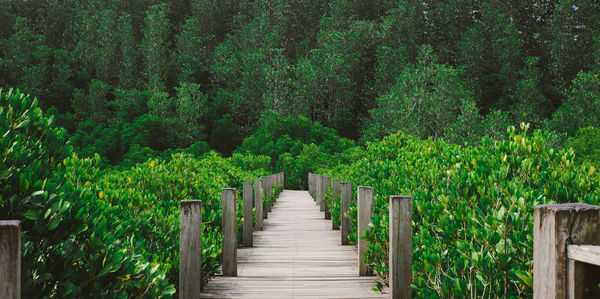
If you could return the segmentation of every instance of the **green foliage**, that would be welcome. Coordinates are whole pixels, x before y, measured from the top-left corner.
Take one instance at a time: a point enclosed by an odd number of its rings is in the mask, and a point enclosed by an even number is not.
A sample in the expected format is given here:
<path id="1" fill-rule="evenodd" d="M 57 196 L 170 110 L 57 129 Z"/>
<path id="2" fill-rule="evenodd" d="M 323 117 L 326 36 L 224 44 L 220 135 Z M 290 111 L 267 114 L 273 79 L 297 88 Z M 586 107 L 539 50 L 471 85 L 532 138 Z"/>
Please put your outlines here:
<path id="1" fill-rule="evenodd" d="M 231 164 L 240 168 L 247 170 L 260 170 L 258 169 L 265 170 L 270 169 L 271 159 L 269 156 L 258 155 L 248 154 L 243 155 L 238 153 L 234 153 L 231 158 Z"/>
<path id="2" fill-rule="evenodd" d="M 0 148 L 4 154 L 0 174 L 0 219 L 21 219 L 23 236 L 22 267 L 23 274 L 22 295 L 28 298 L 57 297 L 73 298 L 84 297 L 122 297 L 128 295 L 148 298 L 171 297 L 175 290 L 164 278 L 164 268 L 137 255 L 124 228 L 125 224 L 122 219 L 107 221 L 112 212 L 113 208 L 97 198 L 89 184 L 80 184 L 73 171 L 74 166 L 87 169 L 88 173 L 94 172 L 90 160 L 82 161 L 75 158 L 62 159 L 70 155 L 71 147 L 65 144 L 65 130 L 54 126 L 52 118 L 45 117 L 36 102 L 18 92 L 0 92 L 0 126 L 4 133 L 0 139 Z"/>
<path id="3" fill-rule="evenodd" d="M 78 158 L 66 142 L 66 130 L 54 126 L 52 118 L 45 117 L 35 101 L 17 92 L 0 93 L 0 129 L 3 133 L 0 139 L 0 149 L 4 153 L 0 174 L 0 219 L 18 219 L 22 221 L 23 240 L 23 296 L 29 298 L 59 297 L 64 298 L 96 297 L 111 298 L 170 298 L 175 294 L 178 283 L 179 249 L 179 209 L 181 200 L 198 198 L 203 200 L 202 275 L 204 282 L 218 271 L 222 245 L 221 222 L 221 190 L 226 187 L 234 187 L 241 191 L 242 182 L 251 181 L 264 174 L 263 166 L 269 163 L 269 157 L 236 155 L 235 159 L 224 159 L 214 152 L 202 154 L 209 149 L 206 143 L 199 142 L 163 160 L 150 159 L 127 169 L 100 170 L 100 155 L 84 159 Z M 133 149 L 128 163 L 156 154 L 151 148 Z M 243 170 L 233 164 L 256 161 L 250 171 Z M 267 200 L 271 202 L 282 188 L 280 184 Z M 242 196 L 238 193 L 238 205 L 242 205 Z"/>
<path id="4" fill-rule="evenodd" d="M 360 185 L 374 186 L 375 208 L 371 229 L 365 237 L 369 245 L 369 252 L 364 258 L 382 278 L 387 276 L 388 203 L 390 194 L 408 194 L 413 196 L 413 271 L 415 296 L 420 298 L 441 297 L 527 297 L 532 295 L 532 279 L 533 209 L 536 205 L 548 203 L 582 202 L 598 205 L 600 198 L 600 177 L 593 166 L 573 162 L 576 156 L 572 150 L 555 150 L 547 145 L 548 134 L 537 131 L 526 133 L 528 125 L 522 125 L 523 131 L 518 133 L 512 128 L 507 139 L 496 141 L 486 138 L 472 146 L 462 147 L 431 139 L 425 140 L 402 134 L 391 135 L 381 141 L 370 143 L 361 158 L 351 164 L 338 166 L 330 171 L 322 169 L 321 173 Z M 349 213 L 356 233 L 356 208 L 354 204 Z M 334 211 L 331 215 L 339 215 L 339 211 Z M 334 209 L 338 208 L 335 200 Z"/>
<path id="5" fill-rule="evenodd" d="M 145 77 L 147 81 L 147 88 L 151 93 L 155 97 L 166 88 L 165 83 L 167 77 L 169 56 L 170 40 L 169 36 L 170 24 L 167 16 L 169 13 L 169 3 L 162 3 L 150 6 L 146 12 L 145 22 L 145 26 L 143 30 L 144 36 L 142 43 L 142 48 L 144 56 L 144 61 L 146 65 L 144 72 Z"/>
<path id="6" fill-rule="evenodd" d="M 352 141 L 339 137 L 333 129 L 327 128 L 318 123 L 302 117 L 297 118 L 288 117 L 284 118 L 272 118 L 244 141 L 236 151 L 238 153 L 269 156 L 271 160 L 271 167 L 277 172 L 282 171 L 286 173 L 286 187 L 307 187 L 306 176 L 309 171 L 315 170 L 320 166 L 330 165 L 333 161 L 330 157 L 354 145 Z"/>
<path id="7" fill-rule="evenodd" d="M 424 138 L 431 136 L 438 138 L 447 136 L 448 127 L 457 121 L 462 112 L 456 107 L 472 105 L 472 95 L 460 82 L 461 71 L 453 68 L 438 64 L 430 46 L 423 46 L 416 66 L 408 68 L 400 74 L 395 85 L 391 87 L 390 92 L 378 98 L 378 107 L 370 111 L 371 115 L 371 122 L 367 132 L 374 135 L 369 137 L 376 138 L 388 135 L 399 130 Z M 479 116 L 477 110 L 474 115 Z"/>
<path id="8" fill-rule="evenodd" d="M 124 171 L 111 171 L 97 177 L 86 168 L 74 169 L 75 178 L 86 178 L 105 201 L 112 207 L 111 213 L 104 216 L 110 221 L 119 222 L 135 247 L 144 258 L 159 262 L 161 268 L 166 270 L 166 280 L 177 286 L 179 250 L 178 246 L 179 222 L 179 201 L 189 199 L 202 199 L 203 231 L 203 280 L 207 280 L 218 271 L 222 240 L 220 228 L 221 218 L 221 188 L 232 187 L 241 190 L 243 181 L 252 181 L 256 176 L 232 165 L 228 159 L 222 158 L 213 152 L 197 159 L 188 154 L 174 154 L 168 162 L 152 159 Z M 127 218 L 127 222 L 117 220 Z M 238 194 L 238 202 L 242 200 Z"/>
<path id="9" fill-rule="evenodd" d="M 593 87 L 581 81 L 594 81 L 580 74 L 598 74 L 600 69 L 600 26 L 597 21 L 600 9 L 594 0 L 537 2 L 525 1 L 415 1 L 316 0 L 246 1 L 183 1 L 117 0 L 68 2 L 54 1 L 5 1 L 0 32 L 0 86 L 17 86 L 39 98 L 42 109 L 54 109 L 57 120 L 73 134 L 91 132 L 90 121 L 99 127 L 93 134 L 104 141 L 86 145 L 80 143 L 89 137 L 78 136 L 76 150 L 86 155 L 96 152 L 106 155 L 113 166 L 123 160 L 130 150 L 148 147 L 156 151 L 187 147 L 197 141 L 204 141 L 227 156 L 246 138 L 274 117 L 304 117 L 335 129 L 340 136 L 352 139 L 374 140 L 401 130 L 426 138 L 430 136 L 457 143 L 477 141 L 481 136 L 502 137 L 506 124 L 531 123 L 533 128 L 546 127 L 563 134 L 560 144 L 582 127 L 594 125 L 586 119 L 569 124 L 571 111 L 580 106 L 573 98 L 587 98 Z M 141 133 L 162 127 L 161 146 L 145 143 L 133 144 L 113 132 L 130 131 L 131 126 Z M 143 119 L 134 124 L 135 120 L 145 114 L 157 116 L 162 124 Z M 112 137 L 99 137 L 103 129 Z M 236 132 L 233 140 L 222 137 Z M 420 54 L 420 49 L 427 49 L 427 55 Z"/>
<path id="10" fill-rule="evenodd" d="M 588 162 L 596 166 L 600 166 L 600 129 L 593 127 L 586 127 L 578 130 L 575 136 L 569 138 L 566 143 L 566 148 L 573 148 L 575 155 L 575 159 L 579 162 Z"/>
<path id="11" fill-rule="evenodd" d="M 239 126 L 234 122 L 230 114 L 225 114 L 222 118 L 215 121 L 212 131 L 210 135 L 210 143 L 212 147 L 216 149 L 220 152 L 227 156 L 231 155 L 235 148 L 239 143 L 240 138 L 241 139 Z"/>
<path id="12" fill-rule="evenodd" d="M 573 80 L 572 85 L 566 93 L 566 99 L 559 109 L 555 112 L 549 124 L 550 127 L 560 133 L 566 133 L 571 136 L 580 128 L 597 125 L 600 114 L 600 79 L 598 74 L 590 72 L 582 72 L 576 75 L 578 76 Z"/>

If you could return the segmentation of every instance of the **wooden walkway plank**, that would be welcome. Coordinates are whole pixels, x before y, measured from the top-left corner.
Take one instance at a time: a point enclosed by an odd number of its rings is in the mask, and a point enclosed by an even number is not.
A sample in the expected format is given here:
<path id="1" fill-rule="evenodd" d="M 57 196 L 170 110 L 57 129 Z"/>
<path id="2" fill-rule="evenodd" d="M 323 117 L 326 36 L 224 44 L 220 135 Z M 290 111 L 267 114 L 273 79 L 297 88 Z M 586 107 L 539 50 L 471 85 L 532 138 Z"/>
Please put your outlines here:
<path id="1" fill-rule="evenodd" d="M 210 281 L 199 298 L 301 298 L 305 299 L 312 298 L 318 299 L 333 298 L 390 298 L 386 288 L 383 294 L 370 290 L 375 286 L 375 277 L 358 277 L 358 254 L 355 246 L 340 246 L 340 231 L 331 229 L 331 220 L 325 220 L 324 215 L 306 191 L 283 190 L 276 202 L 268 218 L 264 222 L 264 231 L 254 231 L 254 248 L 238 248 L 238 277 L 225 277 L 219 276 Z"/>

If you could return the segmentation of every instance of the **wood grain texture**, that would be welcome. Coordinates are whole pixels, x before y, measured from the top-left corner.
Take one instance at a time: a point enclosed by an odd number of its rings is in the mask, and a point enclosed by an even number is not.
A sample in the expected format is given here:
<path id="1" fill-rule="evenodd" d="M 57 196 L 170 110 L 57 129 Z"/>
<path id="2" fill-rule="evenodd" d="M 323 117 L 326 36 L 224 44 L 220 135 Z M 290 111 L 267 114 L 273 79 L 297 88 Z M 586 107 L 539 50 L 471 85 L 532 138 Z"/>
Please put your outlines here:
<path id="1" fill-rule="evenodd" d="M 574 244 L 600 245 L 600 207 L 584 204 L 574 203 L 570 204 L 563 204 L 541 205 L 534 208 L 534 246 L 533 250 L 534 264 L 533 279 L 534 299 L 559 299 L 567 298 L 569 289 L 568 282 L 568 266 L 567 245 Z"/>
<path id="2" fill-rule="evenodd" d="M 270 198 L 272 193 L 273 193 L 273 183 L 272 176 L 267 176 L 262 179 L 266 181 L 266 192 L 265 194 L 266 198 Z M 273 201 L 272 199 L 268 204 L 267 207 L 267 212 L 270 213 L 272 209 Z"/>
<path id="3" fill-rule="evenodd" d="M 192 298 L 198 294 L 202 287 L 202 274 L 201 276 L 202 262 L 201 253 L 202 243 L 201 239 L 202 233 L 202 202 L 199 200 L 185 200 L 181 201 L 180 220 L 180 250 L 179 283 L 179 298 Z"/>
<path id="4" fill-rule="evenodd" d="M 360 240 L 358 242 L 358 249 L 359 257 L 358 261 L 359 265 L 359 276 L 367 276 L 372 275 L 372 271 L 369 268 L 364 262 L 365 253 L 366 253 L 368 249 L 368 245 L 366 241 L 362 238 L 364 232 L 370 229 L 369 224 L 371 221 L 373 213 L 373 188 L 366 186 L 359 186 L 357 191 L 358 201 L 358 224 L 358 236 Z"/>
<path id="5" fill-rule="evenodd" d="M 311 180 L 312 190 L 311 196 L 313 197 L 313 200 L 316 200 L 316 174 L 313 173 L 311 176 Z"/>
<path id="6" fill-rule="evenodd" d="M 255 230 L 263 230 L 263 195 L 262 182 L 260 179 L 254 182 L 254 199 L 255 211 L 256 219 Z"/>
<path id="7" fill-rule="evenodd" d="M 333 179 L 332 182 L 331 187 L 332 185 L 332 197 L 335 198 L 339 198 L 340 196 L 340 180 L 336 179 Z M 335 230 L 339 230 L 340 228 L 338 224 L 336 222 L 332 221 L 332 229 Z"/>
<path id="8" fill-rule="evenodd" d="M 268 189 L 268 177 L 264 176 L 266 177 L 261 177 L 263 196 L 263 207 L 265 219 L 269 218 L 268 217 L 269 208 L 269 204 L 267 203 L 265 203 L 265 201 L 268 197 L 269 192 Z"/>
<path id="9" fill-rule="evenodd" d="M 324 212 L 323 211 L 321 208 L 321 202 L 323 198 L 323 183 L 322 176 L 318 175 L 316 175 L 315 182 L 315 186 L 316 188 L 315 192 L 316 196 L 315 199 L 316 203 L 320 208 L 320 212 Z"/>
<path id="10" fill-rule="evenodd" d="M 585 263 L 600 266 L 600 246 L 590 245 L 568 245 L 567 250 L 568 254 L 568 258 L 574 260 Z"/>
<path id="11" fill-rule="evenodd" d="M 208 283 L 200 298 L 242 298 L 255 299 L 264 298 L 269 299 L 308 298 L 324 299 L 343 298 L 347 299 L 390 298 L 386 288 L 383 294 L 371 291 L 375 284 L 375 277 L 358 277 L 357 254 L 355 246 L 340 246 L 338 232 L 331 230 L 330 220 L 325 220 L 312 200 L 307 191 L 293 191 L 285 190 L 280 195 L 270 217 L 265 222 L 263 231 L 255 231 L 253 248 L 239 248 L 238 277 L 216 277 Z"/>
<path id="12" fill-rule="evenodd" d="M 15 220 L 10 221 L 0 221 L 0 298 L 7 299 L 16 299 L 20 298 L 21 278 L 21 243 L 20 222 Z"/>
<path id="13" fill-rule="evenodd" d="M 237 224 L 236 217 L 237 213 L 236 194 L 236 189 L 232 188 L 224 188 L 222 191 L 222 214 L 223 228 L 222 226 L 223 234 L 222 259 L 222 271 L 224 276 L 230 276 L 234 277 L 237 276 Z"/>
<path id="14" fill-rule="evenodd" d="M 349 182 L 342 182 L 341 185 L 341 245 L 349 245 L 349 235 L 351 231 L 351 219 L 346 216 L 349 211 L 349 206 L 352 200 L 352 184 Z"/>
<path id="15" fill-rule="evenodd" d="M 252 183 L 246 181 L 243 185 L 243 212 L 244 218 L 242 231 L 243 241 L 243 247 L 252 247 L 253 243 L 253 188 Z"/>
<path id="16" fill-rule="evenodd" d="M 600 298 L 600 289 L 597 287 L 600 283 L 600 246 L 594 245 L 567 245 L 568 263 L 568 279 L 567 283 L 568 287 L 568 298 L 573 299 Z"/>
<path id="17" fill-rule="evenodd" d="M 391 299 L 410 299 L 412 295 L 411 285 L 412 281 L 412 225 L 411 202 L 412 198 L 409 196 L 391 196 L 389 206 L 389 279 Z"/>
<path id="18" fill-rule="evenodd" d="M 321 189 L 322 196 L 320 204 L 320 211 L 324 211 L 324 218 L 327 219 L 331 219 L 331 215 L 329 209 L 329 205 L 327 200 L 325 200 L 325 194 L 327 194 L 331 184 L 331 178 L 326 176 L 322 176 L 322 191 Z"/>

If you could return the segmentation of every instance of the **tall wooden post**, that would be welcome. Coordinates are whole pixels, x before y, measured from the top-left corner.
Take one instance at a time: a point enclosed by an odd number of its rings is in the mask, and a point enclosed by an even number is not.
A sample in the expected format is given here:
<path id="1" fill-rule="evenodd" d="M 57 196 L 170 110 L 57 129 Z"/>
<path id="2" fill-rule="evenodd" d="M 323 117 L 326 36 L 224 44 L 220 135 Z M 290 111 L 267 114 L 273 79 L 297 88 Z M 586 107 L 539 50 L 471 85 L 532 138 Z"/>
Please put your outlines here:
<path id="1" fill-rule="evenodd" d="M 409 196 L 391 196 L 389 206 L 389 275 L 390 293 L 392 299 L 410 299 L 412 294 L 411 288 L 412 276 L 412 229 L 411 202 L 412 198 Z"/>
<path id="2" fill-rule="evenodd" d="M 320 175 L 316 175 L 315 182 L 315 186 L 316 190 L 315 191 L 316 196 L 315 199 L 317 205 L 321 206 L 321 201 L 323 196 L 322 191 L 323 188 L 322 185 L 323 182 Z"/>
<path id="3" fill-rule="evenodd" d="M 310 192 L 314 202 L 315 200 L 316 202 L 316 174 L 312 173 L 309 179 L 310 189 L 311 187 Z"/>
<path id="4" fill-rule="evenodd" d="M 321 191 L 322 196 L 320 204 L 320 210 L 324 212 L 324 218 L 327 219 L 331 219 L 331 215 L 329 209 L 329 204 L 325 197 L 326 194 L 331 184 L 331 178 L 326 176 L 322 176 L 322 193 Z"/>
<path id="5" fill-rule="evenodd" d="M 223 276 L 230 276 L 234 277 L 237 276 L 237 229 L 236 214 L 237 216 L 236 207 L 237 209 L 236 200 L 236 188 L 224 188 L 222 191 L 222 206 L 223 224 L 222 229 L 223 235 L 222 262 Z"/>
<path id="6" fill-rule="evenodd" d="M 334 179 L 333 181 L 332 179 L 332 197 L 335 201 L 335 199 L 340 197 L 340 182 L 338 179 Z M 340 227 L 339 226 L 335 221 L 332 221 L 332 229 L 335 230 L 339 230 Z"/>
<path id="7" fill-rule="evenodd" d="M 263 197 L 262 180 L 260 179 L 256 181 L 255 180 L 254 189 L 254 200 L 256 219 L 255 230 L 258 230 L 262 231 L 263 229 Z"/>
<path id="8" fill-rule="evenodd" d="M 262 183 L 263 195 L 263 201 L 267 201 L 269 198 L 269 178 L 266 176 L 261 178 Z M 266 210 L 266 214 L 267 216 L 264 218 L 268 218 L 268 211 L 269 213 L 270 211 L 270 203 L 265 203 L 264 209 Z"/>
<path id="9" fill-rule="evenodd" d="M 357 194 L 358 194 L 358 240 L 359 268 L 359 276 L 368 276 L 372 275 L 372 271 L 364 262 L 365 254 L 368 249 L 368 245 L 366 241 L 362 238 L 364 231 L 370 230 L 369 226 L 373 213 L 373 188 L 366 186 L 359 186 Z"/>
<path id="10" fill-rule="evenodd" d="M 12 299 L 16 299 L 20 298 L 21 290 L 21 242 L 20 221 L 14 220 L 7 221 L 0 221 L 0 298 Z"/>
<path id="11" fill-rule="evenodd" d="M 180 256 L 179 279 L 179 298 L 192 298 L 196 296 L 200 293 L 202 286 L 202 274 L 201 276 L 202 262 L 201 253 L 202 243 L 201 239 L 202 233 L 202 200 L 181 200 L 180 217 Z"/>
<path id="12" fill-rule="evenodd" d="M 285 173 L 283 172 L 280 173 L 281 179 L 282 189 L 285 189 Z"/>
<path id="13" fill-rule="evenodd" d="M 550 299 L 567 298 L 570 289 L 574 293 L 583 288 L 582 284 L 587 281 L 572 281 L 570 285 L 568 277 L 575 273 L 569 273 L 569 262 L 573 267 L 572 272 L 585 272 L 586 268 L 592 269 L 594 265 L 586 265 L 582 263 L 577 268 L 577 262 L 568 260 L 567 245 L 577 245 L 581 244 L 592 245 L 600 245 L 600 206 L 576 203 L 568 204 L 553 204 L 536 206 L 534 212 L 534 246 L 533 250 L 534 266 L 533 279 L 534 299 Z M 597 292 L 598 271 L 596 268 L 595 281 L 590 289 Z M 597 298 L 598 293 L 589 297 L 584 295 L 584 298 Z"/>
<path id="14" fill-rule="evenodd" d="M 352 197 L 351 182 L 342 182 L 341 185 L 341 245 L 349 245 L 349 235 L 351 231 L 351 222 L 350 218 L 345 216 L 349 211 L 349 207 Z"/>
<path id="15" fill-rule="evenodd" d="M 243 227 L 243 243 L 244 247 L 253 247 L 253 214 L 252 210 L 253 206 L 253 188 L 252 183 L 246 181 L 243 185 L 243 212 L 244 216 Z"/>
<path id="16" fill-rule="evenodd" d="M 272 203 L 275 203 L 277 198 L 277 194 L 274 193 L 276 193 L 275 190 L 277 187 L 278 182 L 277 181 L 277 176 L 275 175 L 271 175 L 271 184 L 273 191 L 272 191 L 274 194 L 272 199 Z"/>
<path id="17" fill-rule="evenodd" d="M 268 212 L 271 212 L 273 204 L 275 199 L 273 195 L 274 192 L 273 187 L 273 181 L 272 176 L 267 176 L 266 179 L 267 179 L 268 197 L 270 200 L 268 207 Z"/>

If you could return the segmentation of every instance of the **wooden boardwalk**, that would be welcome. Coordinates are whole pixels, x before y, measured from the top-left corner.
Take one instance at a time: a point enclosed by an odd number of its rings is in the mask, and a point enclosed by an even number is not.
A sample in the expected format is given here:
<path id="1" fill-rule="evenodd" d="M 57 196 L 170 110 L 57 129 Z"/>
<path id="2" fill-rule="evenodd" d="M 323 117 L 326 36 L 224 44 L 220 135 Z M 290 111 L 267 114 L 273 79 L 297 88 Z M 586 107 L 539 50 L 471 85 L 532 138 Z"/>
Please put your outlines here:
<path id="1" fill-rule="evenodd" d="M 355 246 L 340 246 L 340 231 L 331 229 L 331 220 L 324 220 L 324 216 L 307 191 L 299 191 L 283 190 L 264 223 L 264 230 L 254 232 L 254 248 L 238 248 L 238 277 L 216 277 L 210 281 L 202 292 L 200 298 L 316 298 L 389 298 L 387 291 L 382 294 L 370 290 L 375 284 L 375 277 L 358 277 L 358 256 Z"/>

